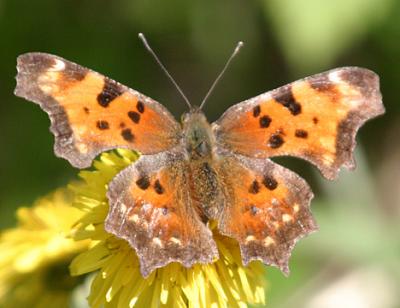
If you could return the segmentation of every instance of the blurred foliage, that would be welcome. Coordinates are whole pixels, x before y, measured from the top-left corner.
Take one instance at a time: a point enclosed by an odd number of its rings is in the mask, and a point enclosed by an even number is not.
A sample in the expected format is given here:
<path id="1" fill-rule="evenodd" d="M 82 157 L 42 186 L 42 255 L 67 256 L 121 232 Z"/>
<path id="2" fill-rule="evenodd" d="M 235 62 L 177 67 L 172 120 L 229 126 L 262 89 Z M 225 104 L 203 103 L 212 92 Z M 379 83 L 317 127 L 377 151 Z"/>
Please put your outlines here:
<path id="1" fill-rule="evenodd" d="M 392 0 L 345 0 L 327 1 L 311 0 L 307 1 L 295 0 L 273 0 L 264 2 L 266 14 L 271 18 L 275 32 L 276 38 L 282 45 L 283 51 L 292 68 L 301 73 L 333 65 L 340 56 L 362 40 L 373 28 L 381 23 L 387 15 L 392 6 Z"/>
<path id="2" fill-rule="evenodd" d="M 400 284 L 399 248 L 400 188 L 399 104 L 397 90 L 400 73 L 400 2 L 392 0 L 334 0 L 330 1 L 272 0 L 255 1 L 225 0 L 214 1 L 90 0 L 0 0 L 0 145 L 2 150 L 0 154 L 0 227 L 5 227 L 15 224 L 14 213 L 17 206 L 26 204 L 73 179 L 77 172 L 64 160 L 53 155 L 53 138 L 48 131 L 49 121 L 45 113 L 35 105 L 13 96 L 16 57 L 23 52 L 38 51 L 53 53 L 98 71 L 138 90 L 161 102 L 178 117 L 186 109 L 180 97 L 137 39 L 137 32 L 144 32 L 155 50 L 194 104 L 200 101 L 238 40 L 245 41 L 245 46 L 213 94 L 205 109 L 210 120 L 215 120 L 232 104 L 307 75 L 340 66 L 353 65 L 368 67 L 380 75 L 386 115 L 367 124 L 359 133 L 359 167 L 356 173 L 342 172 L 340 180 L 334 183 L 325 181 L 306 163 L 291 159 L 277 160 L 304 176 L 313 188 L 317 198 L 312 205 L 321 231 L 300 242 L 294 253 L 291 264 L 292 274 L 287 279 L 274 269 L 269 270 L 270 290 L 269 295 L 270 307 L 306 307 L 327 288 L 349 273 L 364 271 L 371 266 L 378 266 L 389 277 L 387 281 Z M 387 300 L 381 307 L 394 307 L 400 303 Z M 365 300 L 373 295 L 365 293 Z"/>

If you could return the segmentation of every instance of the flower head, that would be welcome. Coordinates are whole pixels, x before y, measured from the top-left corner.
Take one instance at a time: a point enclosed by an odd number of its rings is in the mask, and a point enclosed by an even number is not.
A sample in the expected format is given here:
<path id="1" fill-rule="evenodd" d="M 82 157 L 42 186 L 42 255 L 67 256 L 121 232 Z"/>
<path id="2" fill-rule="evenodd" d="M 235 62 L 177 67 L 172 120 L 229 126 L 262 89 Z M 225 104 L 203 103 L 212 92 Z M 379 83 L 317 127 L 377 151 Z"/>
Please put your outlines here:
<path id="1" fill-rule="evenodd" d="M 211 264 L 202 265 L 198 264 L 188 269 L 177 263 L 172 263 L 156 270 L 145 280 L 141 275 L 139 269 L 139 262 L 135 252 L 127 242 L 118 238 L 104 230 L 104 222 L 108 212 L 108 204 L 106 196 L 107 185 L 116 174 L 137 159 L 137 155 L 127 150 L 118 150 L 117 152 L 105 153 L 101 156 L 100 160 L 95 162 L 95 171 L 82 171 L 81 176 L 86 184 L 71 186 L 77 195 L 76 206 L 87 213 L 79 220 L 79 227 L 74 237 L 79 240 L 90 239 L 96 243 L 87 251 L 82 253 L 74 259 L 71 265 L 71 271 L 74 276 L 99 270 L 92 283 L 89 299 L 91 307 L 131 307 L 136 306 L 143 307 L 245 307 L 249 304 L 261 304 L 265 303 L 264 266 L 259 262 L 253 262 L 247 267 L 242 266 L 239 248 L 235 241 L 219 234 L 214 224 L 210 225 L 219 249 L 220 259 Z"/>
<path id="2" fill-rule="evenodd" d="M 51 195 L 37 201 L 31 208 L 23 207 L 18 209 L 17 214 L 18 223 L 17 227 L 3 231 L 0 237 L 0 307 L 7 307 L 69 307 L 71 290 L 77 286 L 80 280 L 69 275 L 68 264 L 77 253 L 87 248 L 89 241 L 75 241 L 69 237 L 71 225 L 79 219 L 82 213 L 71 205 L 71 197 L 64 188 L 57 191 Z"/>

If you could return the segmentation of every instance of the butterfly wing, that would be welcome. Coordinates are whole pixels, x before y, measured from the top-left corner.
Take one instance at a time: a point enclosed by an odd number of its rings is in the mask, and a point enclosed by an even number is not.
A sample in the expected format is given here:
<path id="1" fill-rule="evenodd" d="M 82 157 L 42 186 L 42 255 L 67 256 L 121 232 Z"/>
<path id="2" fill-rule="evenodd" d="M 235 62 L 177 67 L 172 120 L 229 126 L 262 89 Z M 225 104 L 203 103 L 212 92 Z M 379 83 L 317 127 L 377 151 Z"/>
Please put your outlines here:
<path id="1" fill-rule="evenodd" d="M 209 263 L 218 257 L 218 252 L 210 230 L 201 221 L 189 193 L 188 167 L 181 150 L 177 152 L 165 152 L 153 155 L 142 155 L 137 162 L 128 167 L 115 177 L 109 185 L 108 194 L 110 209 L 105 225 L 106 230 L 120 238 L 127 240 L 136 251 L 139 257 L 143 276 L 147 276 L 155 269 L 166 265 L 171 262 L 179 262 L 188 268 L 196 263 Z"/>
<path id="2" fill-rule="evenodd" d="M 82 168 L 89 166 L 96 155 L 106 150 L 114 148 L 129 148 L 145 154 L 152 154 L 171 148 L 178 143 L 179 126 L 170 113 L 159 103 L 100 74 L 56 56 L 42 53 L 29 53 L 19 56 L 17 65 L 18 73 L 15 94 L 40 105 L 42 109 L 48 113 L 51 121 L 51 130 L 55 136 L 55 154 L 66 159 L 74 166 Z"/>
<path id="3" fill-rule="evenodd" d="M 310 212 L 309 205 L 313 195 L 307 183 L 296 174 L 285 168 L 278 165 L 267 159 L 256 159 L 238 155 L 226 154 L 222 156 L 219 172 L 225 191 L 225 205 L 220 209 L 219 230 L 224 234 L 237 240 L 240 246 L 243 263 L 247 265 L 251 260 L 261 260 L 266 264 L 279 267 L 284 273 L 288 274 L 288 262 L 291 252 L 296 242 L 301 238 L 316 230 L 317 226 Z"/>
<path id="4" fill-rule="evenodd" d="M 367 120 L 384 113 L 379 86 L 379 80 L 376 74 L 366 69 L 354 67 L 348 67 L 333 70 L 303 79 L 235 105 L 227 110 L 217 122 L 212 125 L 216 135 L 218 146 L 236 153 L 257 158 L 287 155 L 300 157 L 313 163 L 320 169 L 324 176 L 330 179 L 335 178 L 342 165 L 348 168 L 354 168 L 352 153 L 355 145 L 355 135 L 360 126 Z"/>

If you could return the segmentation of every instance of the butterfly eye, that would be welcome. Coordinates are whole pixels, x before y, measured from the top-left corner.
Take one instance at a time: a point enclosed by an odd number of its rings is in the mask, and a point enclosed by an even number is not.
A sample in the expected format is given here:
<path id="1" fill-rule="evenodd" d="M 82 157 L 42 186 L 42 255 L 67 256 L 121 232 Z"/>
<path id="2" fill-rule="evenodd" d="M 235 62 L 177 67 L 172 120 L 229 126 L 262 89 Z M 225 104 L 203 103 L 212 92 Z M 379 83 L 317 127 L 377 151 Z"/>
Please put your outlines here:
<path id="1" fill-rule="evenodd" d="M 188 122 L 190 117 L 190 113 L 183 113 L 181 117 L 181 123 L 184 124 Z"/>

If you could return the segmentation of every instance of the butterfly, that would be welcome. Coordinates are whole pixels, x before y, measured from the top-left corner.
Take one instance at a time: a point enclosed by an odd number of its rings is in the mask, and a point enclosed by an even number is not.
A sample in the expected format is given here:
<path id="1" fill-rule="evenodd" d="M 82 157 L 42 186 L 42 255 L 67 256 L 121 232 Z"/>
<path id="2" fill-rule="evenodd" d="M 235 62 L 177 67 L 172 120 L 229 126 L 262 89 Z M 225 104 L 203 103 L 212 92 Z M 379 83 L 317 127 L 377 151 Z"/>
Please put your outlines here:
<path id="1" fill-rule="evenodd" d="M 27 53 L 18 57 L 16 95 L 37 103 L 51 118 L 51 131 L 55 137 L 55 154 L 68 160 L 75 168 L 88 168 L 98 154 L 111 149 L 126 148 L 140 153 L 141 157 L 114 177 L 108 187 L 109 212 L 105 222 L 105 230 L 129 242 L 139 257 L 142 276 L 146 277 L 154 270 L 172 262 L 179 262 L 187 268 L 197 263 L 210 263 L 219 258 L 218 250 L 209 227 L 209 221 L 216 221 L 220 233 L 236 240 L 239 244 L 243 265 L 255 260 L 280 268 L 287 275 L 289 258 L 296 241 L 318 229 L 310 210 L 310 204 L 313 194 L 307 183 L 295 173 L 273 162 L 270 158 L 278 156 L 295 156 L 306 160 L 315 165 L 328 180 L 336 178 L 341 167 L 354 168 L 353 152 L 356 132 L 365 121 L 384 113 L 377 74 L 369 70 L 356 67 L 342 67 L 302 79 L 231 106 L 216 122 L 210 124 L 199 107 L 191 107 L 179 124 L 164 106 L 152 99 L 109 78 L 57 56 L 43 53 Z"/>

